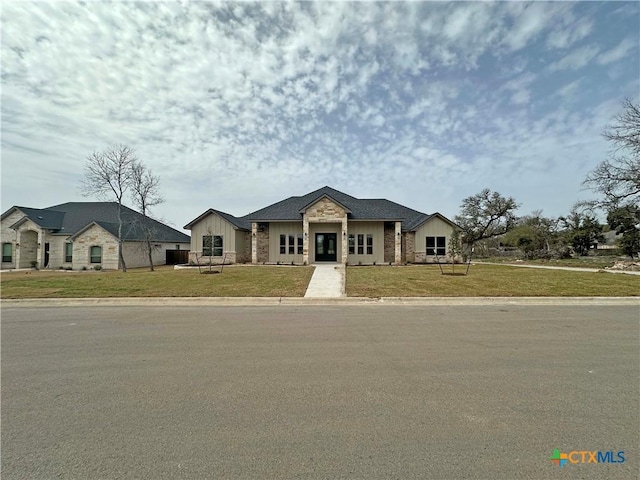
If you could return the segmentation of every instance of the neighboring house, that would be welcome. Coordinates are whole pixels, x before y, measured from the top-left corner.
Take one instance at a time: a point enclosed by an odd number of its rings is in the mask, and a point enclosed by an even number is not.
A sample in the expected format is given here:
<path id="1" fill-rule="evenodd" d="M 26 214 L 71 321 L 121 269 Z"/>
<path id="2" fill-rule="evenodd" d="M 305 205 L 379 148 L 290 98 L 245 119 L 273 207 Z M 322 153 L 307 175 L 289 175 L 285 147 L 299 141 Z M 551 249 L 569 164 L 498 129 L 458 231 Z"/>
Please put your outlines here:
<path id="1" fill-rule="evenodd" d="M 80 269 L 87 268 L 119 269 L 118 206 L 116 202 L 72 202 L 41 209 L 13 206 L 1 215 L 2 269 L 27 268 L 34 266 L 53 269 L 64 268 Z M 148 231 L 152 244 L 152 256 L 154 264 L 165 264 L 168 257 L 177 250 L 189 250 L 190 236 L 123 206 L 123 256 L 128 268 L 145 266 L 149 264 L 148 255 L 142 245 Z"/>
<path id="2" fill-rule="evenodd" d="M 618 241 L 622 238 L 622 234 L 617 234 L 615 230 L 611 230 L 603 233 L 602 236 L 603 238 L 601 242 L 595 242 L 595 248 L 599 250 L 607 250 L 619 249 Z"/>
<path id="3" fill-rule="evenodd" d="M 190 262 L 204 263 L 235 262 L 301 264 L 320 262 L 334 262 L 354 264 L 371 264 L 444 261 L 447 253 L 450 236 L 457 225 L 439 213 L 426 214 L 385 199 L 358 199 L 329 187 L 325 187 L 305 195 L 291 197 L 242 217 L 236 217 L 211 208 L 183 227 L 191 231 Z"/>

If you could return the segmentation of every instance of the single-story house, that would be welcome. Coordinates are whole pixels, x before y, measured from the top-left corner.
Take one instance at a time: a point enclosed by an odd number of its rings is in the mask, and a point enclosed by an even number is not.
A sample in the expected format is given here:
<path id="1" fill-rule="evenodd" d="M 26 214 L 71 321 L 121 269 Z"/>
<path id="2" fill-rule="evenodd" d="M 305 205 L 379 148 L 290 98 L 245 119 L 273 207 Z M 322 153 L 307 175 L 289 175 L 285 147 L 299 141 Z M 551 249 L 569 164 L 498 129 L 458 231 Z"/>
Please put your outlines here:
<path id="1" fill-rule="evenodd" d="M 191 232 L 190 263 L 222 263 L 255 263 L 308 264 L 318 262 L 334 262 L 354 264 L 399 264 L 405 262 L 428 263 L 446 260 L 451 235 L 458 226 L 440 213 L 426 214 L 385 199 L 359 199 L 326 186 L 305 195 L 293 196 L 240 218 L 211 208 L 183 227 Z"/>
<path id="2" fill-rule="evenodd" d="M 54 269 L 63 268 L 81 269 L 88 268 L 119 269 L 118 204 L 114 202 L 70 202 L 41 209 L 17 206 L 13 206 L 0 216 L 0 236 L 2 244 L 2 269 L 28 268 L 33 267 Z M 148 254 L 144 246 L 145 240 L 148 236 L 152 243 L 152 258 L 155 265 L 164 264 L 174 251 L 189 250 L 190 236 L 123 206 L 122 219 L 123 255 L 127 268 L 141 267 L 149 265 Z"/>

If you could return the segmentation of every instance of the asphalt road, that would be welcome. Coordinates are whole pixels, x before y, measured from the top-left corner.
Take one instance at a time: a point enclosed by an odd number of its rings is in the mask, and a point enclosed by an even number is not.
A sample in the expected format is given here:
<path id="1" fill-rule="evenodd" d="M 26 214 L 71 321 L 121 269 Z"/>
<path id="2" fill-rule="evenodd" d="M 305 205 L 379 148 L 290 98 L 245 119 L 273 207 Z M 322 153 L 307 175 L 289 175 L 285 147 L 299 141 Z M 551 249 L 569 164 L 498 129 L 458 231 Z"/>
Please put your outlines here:
<path id="1" fill-rule="evenodd" d="M 636 306 L 543 306 L 389 307 L 378 306 L 324 307 L 140 307 L 2 308 L 2 479 L 116 479 L 287 478 L 438 479 L 639 478 L 640 309 Z M 550 458 L 555 448 L 568 451 L 624 451 L 625 463 L 552 465 Z"/>

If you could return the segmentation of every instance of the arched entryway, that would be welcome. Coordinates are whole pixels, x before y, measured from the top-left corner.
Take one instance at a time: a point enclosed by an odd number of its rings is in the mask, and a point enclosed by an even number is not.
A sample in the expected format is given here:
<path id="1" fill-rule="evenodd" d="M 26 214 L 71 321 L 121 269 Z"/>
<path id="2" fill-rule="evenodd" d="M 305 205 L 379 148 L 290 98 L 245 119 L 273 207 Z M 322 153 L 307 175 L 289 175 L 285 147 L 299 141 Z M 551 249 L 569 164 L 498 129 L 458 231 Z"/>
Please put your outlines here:
<path id="1" fill-rule="evenodd" d="M 37 260 L 38 240 L 38 232 L 31 230 L 21 231 L 18 239 L 19 249 L 19 261 L 18 268 L 31 268 Z"/>

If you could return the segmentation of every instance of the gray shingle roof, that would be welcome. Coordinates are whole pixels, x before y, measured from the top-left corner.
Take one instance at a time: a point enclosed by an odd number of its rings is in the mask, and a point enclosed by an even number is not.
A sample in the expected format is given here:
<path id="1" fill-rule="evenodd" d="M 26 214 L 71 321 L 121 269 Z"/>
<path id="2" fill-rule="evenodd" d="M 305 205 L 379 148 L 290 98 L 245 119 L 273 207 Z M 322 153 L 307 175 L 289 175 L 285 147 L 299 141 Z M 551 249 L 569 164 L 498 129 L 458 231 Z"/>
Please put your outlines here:
<path id="1" fill-rule="evenodd" d="M 239 228 L 250 230 L 252 222 L 286 221 L 302 221 L 302 210 L 325 196 L 329 197 L 347 209 L 349 220 L 402 221 L 402 231 L 413 231 L 436 214 L 429 215 L 385 199 L 359 199 L 327 186 L 302 196 L 293 196 L 251 213 L 242 217 L 237 217 L 214 209 L 210 209 L 183 227 L 187 229 L 210 213 L 216 213 L 230 223 Z"/>
<path id="2" fill-rule="evenodd" d="M 211 208 L 187 224 L 183 228 L 187 229 L 191 229 L 192 225 L 203 219 L 207 216 L 211 214 L 216 214 L 224 219 L 233 225 L 237 228 L 246 230 L 251 231 L 251 222 L 243 218 L 239 218 L 227 213 Z"/>
<path id="3" fill-rule="evenodd" d="M 330 197 L 344 206 L 350 211 L 348 218 L 354 220 L 372 220 L 403 221 L 403 229 L 408 229 L 407 225 L 411 225 L 415 223 L 422 223 L 420 219 L 429 217 L 428 215 L 385 199 L 359 199 L 351 196 L 327 186 L 299 197 L 291 197 L 242 217 L 243 220 L 252 221 L 288 220 L 299 221 L 303 218 L 300 210 L 304 207 L 309 205 L 325 195 Z"/>
<path id="4" fill-rule="evenodd" d="M 41 227 L 52 230 L 52 234 L 72 236 L 94 222 L 98 224 L 116 237 L 118 236 L 118 206 L 116 202 L 71 202 L 40 209 L 25 207 L 14 207 L 24 213 L 28 218 Z M 147 217 L 123 205 L 123 240 L 135 241 L 144 239 L 145 226 L 151 227 L 154 234 L 151 241 L 177 243 L 190 242 L 190 237 L 167 225 Z"/>

